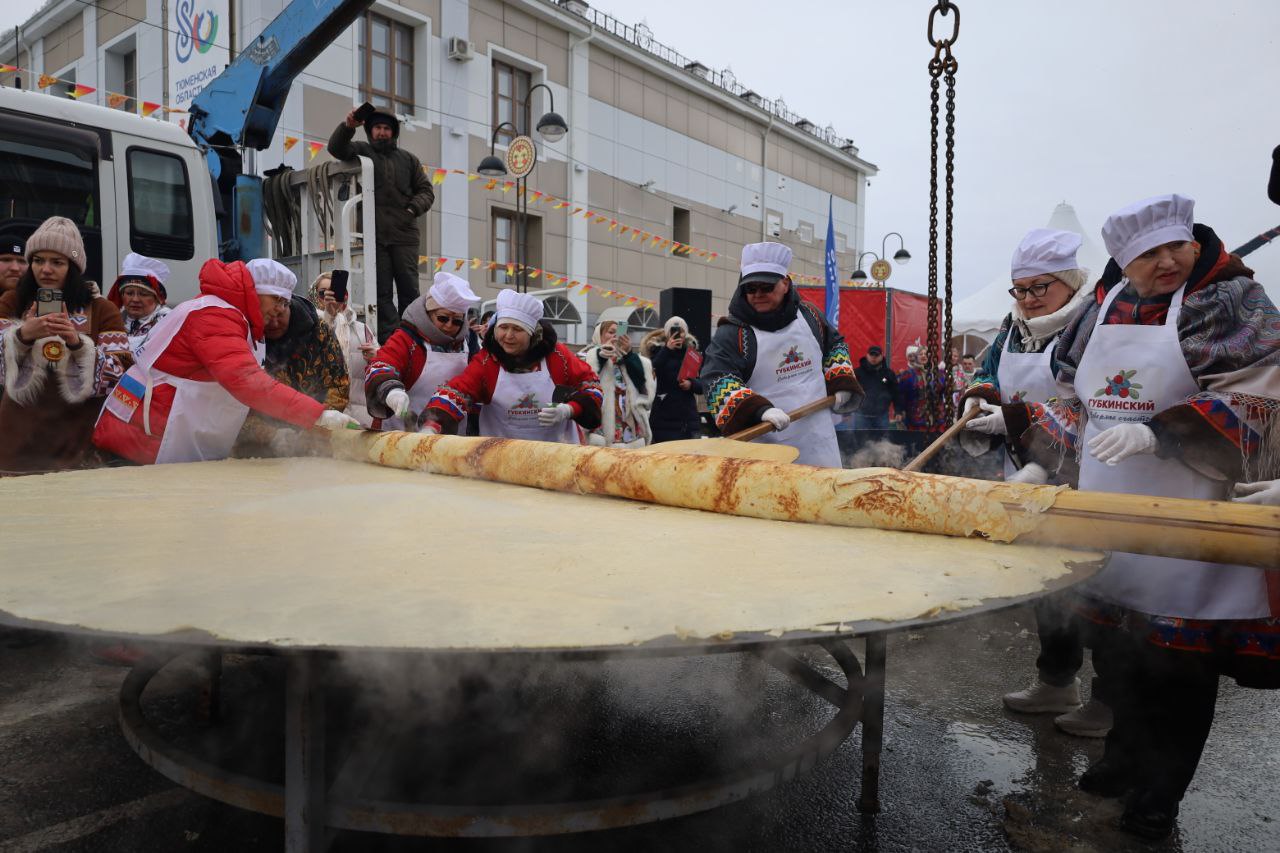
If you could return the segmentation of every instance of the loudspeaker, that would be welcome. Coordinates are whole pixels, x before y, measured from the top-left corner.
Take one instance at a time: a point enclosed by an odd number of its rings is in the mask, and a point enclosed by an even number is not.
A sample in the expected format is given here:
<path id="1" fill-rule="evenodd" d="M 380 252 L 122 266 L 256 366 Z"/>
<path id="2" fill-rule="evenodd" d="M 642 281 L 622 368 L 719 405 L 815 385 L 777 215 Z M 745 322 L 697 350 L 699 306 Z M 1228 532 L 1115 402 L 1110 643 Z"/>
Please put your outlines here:
<path id="1" fill-rule="evenodd" d="M 698 339 L 700 349 L 705 350 L 711 339 L 711 291 L 706 289 L 679 287 L 665 288 L 660 293 L 660 317 L 663 322 L 673 316 L 679 316 L 685 320 L 692 335 Z"/>

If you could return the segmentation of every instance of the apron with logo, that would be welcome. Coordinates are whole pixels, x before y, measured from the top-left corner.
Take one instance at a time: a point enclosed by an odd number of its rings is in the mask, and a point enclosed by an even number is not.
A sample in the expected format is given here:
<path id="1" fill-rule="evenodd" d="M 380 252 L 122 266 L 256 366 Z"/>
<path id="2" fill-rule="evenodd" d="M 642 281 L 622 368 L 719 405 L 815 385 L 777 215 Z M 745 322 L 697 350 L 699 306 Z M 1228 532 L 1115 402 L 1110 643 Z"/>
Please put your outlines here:
<path id="1" fill-rule="evenodd" d="M 181 329 L 188 315 L 205 308 L 215 307 L 239 310 L 217 296 L 205 295 L 179 305 L 157 325 L 136 353 L 135 360 L 105 404 L 103 411 L 128 422 L 139 405 L 143 408 L 143 429 L 148 436 L 154 435 L 150 420 L 150 407 L 155 385 L 169 385 L 175 392 L 156 460 L 156 464 L 227 459 L 249 412 L 249 407 L 241 403 L 216 381 L 199 381 L 173 376 L 153 367 Z M 265 343 L 253 343 L 250 332 L 248 343 L 260 366 L 265 356 Z"/>
<path id="2" fill-rule="evenodd" d="M 768 399 L 777 408 L 790 411 L 828 396 L 822 368 L 822 354 L 820 345 L 803 316 L 798 316 L 789 325 L 776 332 L 754 329 L 757 346 L 755 366 L 748 382 L 750 388 Z M 793 422 L 786 430 L 766 433 L 758 441 L 796 447 L 800 452 L 797 463 L 825 467 L 842 468 L 834 426 L 839 417 L 824 411 Z"/>
<path id="3" fill-rule="evenodd" d="M 1088 454 L 1087 442 L 1104 430 L 1123 423 L 1146 423 L 1160 412 L 1181 403 L 1199 390 L 1182 353 L 1177 328 L 1185 285 L 1173 295 L 1166 322 L 1159 326 L 1102 324 L 1110 306 L 1124 286 L 1123 280 L 1108 293 L 1076 374 L 1075 391 L 1083 406 L 1082 456 L 1079 489 L 1084 490 L 1210 500 L 1225 500 L 1226 483 L 1213 480 L 1174 459 L 1159 459 L 1153 454 L 1137 454 L 1109 467 Z M 1247 619 L 1270 616 L 1264 570 L 1249 567 L 1113 552 L 1105 569 L 1082 587 L 1088 595 L 1147 614 L 1197 619 Z"/>
<path id="4" fill-rule="evenodd" d="M 467 366 L 468 354 L 464 351 L 454 353 L 434 351 L 428 345 L 425 349 L 426 360 L 423 369 L 418 378 L 407 391 L 410 399 L 410 410 L 418 415 L 426 408 L 428 403 L 439 387 L 462 372 Z M 382 420 L 380 428 L 385 431 L 394 430 L 405 430 L 405 426 L 399 417 L 393 417 Z M 466 435 L 467 416 L 465 412 L 459 422 L 458 435 Z"/>
<path id="5" fill-rule="evenodd" d="M 544 359 L 540 370 L 527 373 L 511 373 L 500 367 L 497 381 L 490 401 L 481 407 L 479 426 L 481 436 L 576 444 L 580 443 L 577 425 L 571 420 L 545 427 L 539 423 L 538 415 L 541 408 L 553 406 L 554 383 L 550 375 L 548 362 Z"/>
<path id="6" fill-rule="evenodd" d="M 1057 343 L 1057 339 L 1040 353 L 1014 353 L 1009 350 L 1008 344 L 1013 331 L 1006 338 L 997 372 L 997 378 L 1001 395 L 1001 402 L 1005 404 L 1028 403 L 1044 403 L 1059 394 L 1058 384 L 1052 372 L 1051 361 Z M 1014 474 L 1019 468 L 1006 450 L 1004 464 L 1004 471 L 1006 479 Z"/>

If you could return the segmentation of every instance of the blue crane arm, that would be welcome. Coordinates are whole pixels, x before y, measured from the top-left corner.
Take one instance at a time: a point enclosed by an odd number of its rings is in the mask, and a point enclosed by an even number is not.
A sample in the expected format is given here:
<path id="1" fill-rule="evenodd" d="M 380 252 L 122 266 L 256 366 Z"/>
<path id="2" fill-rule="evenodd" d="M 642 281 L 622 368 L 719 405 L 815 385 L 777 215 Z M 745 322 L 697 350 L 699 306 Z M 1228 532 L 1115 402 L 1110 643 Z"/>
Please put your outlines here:
<path id="1" fill-rule="evenodd" d="M 341 33 L 373 4 L 374 0 L 292 0 L 252 43 L 244 47 L 228 67 L 196 96 L 191 104 L 189 134 L 204 151 L 219 203 L 218 218 L 223 259 L 239 259 L 261 251 L 261 227 L 245 224 L 247 217 L 260 219 L 260 205 L 252 199 L 260 197 L 259 178 L 242 174 L 241 148 L 263 150 L 270 145 L 294 79 Z"/>

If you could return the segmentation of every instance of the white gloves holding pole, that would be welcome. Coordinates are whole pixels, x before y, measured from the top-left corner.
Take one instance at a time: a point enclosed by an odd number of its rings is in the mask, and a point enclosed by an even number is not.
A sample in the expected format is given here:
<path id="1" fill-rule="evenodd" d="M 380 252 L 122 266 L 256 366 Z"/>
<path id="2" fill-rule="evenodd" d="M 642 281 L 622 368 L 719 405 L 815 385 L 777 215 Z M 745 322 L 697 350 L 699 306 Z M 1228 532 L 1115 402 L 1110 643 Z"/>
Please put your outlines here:
<path id="1" fill-rule="evenodd" d="M 761 422 L 766 422 L 772 425 L 775 431 L 785 430 L 790 424 L 791 420 L 788 414 L 780 408 L 774 407 L 765 410 L 761 415 Z"/>
<path id="2" fill-rule="evenodd" d="M 358 421 L 342 412 L 326 409 L 315 422 L 314 426 L 318 428 L 335 431 L 347 428 L 361 429 Z"/>
<path id="3" fill-rule="evenodd" d="M 1260 481 L 1252 483 L 1237 483 L 1232 490 L 1232 501 L 1260 505 L 1280 506 L 1280 479 L 1265 481 Z"/>
<path id="4" fill-rule="evenodd" d="M 394 417 L 405 420 L 410 412 L 410 398 L 407 392 L 400 388 L 389 391 L 385 400 L 387 406 L 392 412 Z"/>
<path id="5" fill-rule="evenodd" d="M 850 406 L 853 396 L 851 391 L 836 391 L 834 394 L 834 402 L 832 406 L 832 410 L 835 414 L 846 415 L 856 411 L 857 405 Z"/>
<path id="6" fill-rule="evenodd" d="M 554 406 L 542 408 L 538 414 L 538 418 L 539 422 L 542 426 L 547 427 L 562 423 L 570 419 L 573 414 L 573 409 L 568 403 L 561 403 Z"/>
<path id="7" fill-rule="evenodd" d="M 1026 465 L 1007 478 L 1005 482 L 1035 485 L 1045 485 L 1048 481 L 1048 474 L 1047 470 L 1038 464 L 1033 462 Z"/>
<path id="8" fill-rule="evenodd" d="M 1130 456 L 1146 453 L 1154 453 L 1158 444 L 1155 434 L 1147 425 L 1138 423 L 1126 423 L 1110 427 L 1098 434 L 1088 442 L 1087 449 L 1093 457 L 1110 466 L 1116 465 Z"/>
<path id="9" fill-rule="evenodd" d="M 966 429 L 991 435 L 1005 435 L 1007 431 L 1003 412 L 1001 407 L 972 397 L 966 401 L 966 412 L 973 408 L 967 404 L 974 399 L 986 415 L 972 419 L 965 425 Z"/>

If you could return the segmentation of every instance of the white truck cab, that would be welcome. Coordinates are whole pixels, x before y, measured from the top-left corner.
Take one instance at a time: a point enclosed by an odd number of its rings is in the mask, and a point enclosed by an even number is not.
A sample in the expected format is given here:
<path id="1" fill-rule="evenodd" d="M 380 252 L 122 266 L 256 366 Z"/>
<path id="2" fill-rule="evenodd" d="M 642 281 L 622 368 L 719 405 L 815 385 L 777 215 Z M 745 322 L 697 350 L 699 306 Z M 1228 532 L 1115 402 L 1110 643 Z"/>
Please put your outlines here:
<path id="1" fill-rule="evenodd" d="M 183 130 L 173 123 L 31 91 L 0 87 L 0 226 L 12 223 L 33 229 L 49 216 L 65 216 L 78 224 L 86 244 L 88 278 L 100 282 L 104 296 L 117 275 L 122 258 L 131 251 L 163 260 L 172 271 L 166 288 L 170 305 L 197 295 L 199 266 L 218 254 L 213 189 L 202 153 Z"/>

